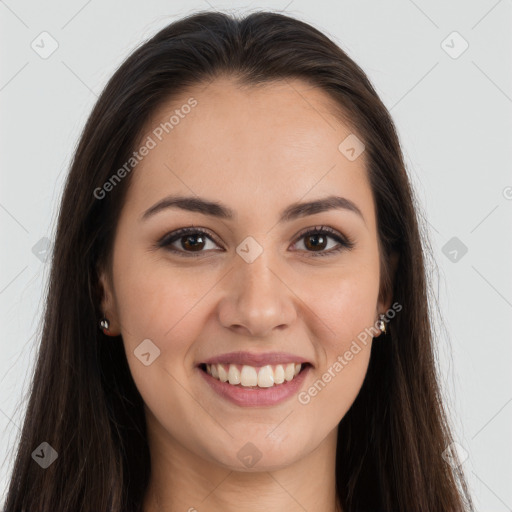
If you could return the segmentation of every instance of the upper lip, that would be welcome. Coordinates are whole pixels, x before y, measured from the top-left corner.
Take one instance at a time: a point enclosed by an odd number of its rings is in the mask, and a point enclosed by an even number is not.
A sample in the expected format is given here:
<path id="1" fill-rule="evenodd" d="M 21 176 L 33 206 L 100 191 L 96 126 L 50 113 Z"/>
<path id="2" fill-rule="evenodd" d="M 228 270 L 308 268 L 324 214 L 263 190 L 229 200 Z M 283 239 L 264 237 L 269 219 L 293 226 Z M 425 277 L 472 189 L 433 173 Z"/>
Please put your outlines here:
<path id="1" fill-rule="evenodd" d="M 237 364 L 253 366 L 257 366 L 272 365 L 286 363 L 309 363 L 309 361 L 299 356 L 289 353 L 279 352 L 254 353 L 242 351 L 237 351 L 223 354 L 212 357 L 199 364 Z"/>

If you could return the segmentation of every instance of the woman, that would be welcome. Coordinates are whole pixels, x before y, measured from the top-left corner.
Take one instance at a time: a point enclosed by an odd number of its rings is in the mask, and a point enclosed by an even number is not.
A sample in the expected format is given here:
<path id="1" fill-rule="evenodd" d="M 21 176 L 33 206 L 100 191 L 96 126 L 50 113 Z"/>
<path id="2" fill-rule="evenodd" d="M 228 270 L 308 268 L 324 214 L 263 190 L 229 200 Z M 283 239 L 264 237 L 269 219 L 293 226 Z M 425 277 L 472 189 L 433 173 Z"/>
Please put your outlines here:
<path id="1" fill-rule="evenodd" d="M 216 12 L 202 12 L 170 24 L 132 54 L 110 80 L 88 120 L 75 155 L 64 192 L 55 242 L 43 333 L 27 413 L 5 506 L 5 511 L 258 511 L 461 511 L 473 508 L 455 452 L 438 387 L 430 322 L 425 264 L 414 201 L 393 122 L 362 70 L 334 43 L 310 25 L 280 14 L 260 12 L 238 19 Z"/>

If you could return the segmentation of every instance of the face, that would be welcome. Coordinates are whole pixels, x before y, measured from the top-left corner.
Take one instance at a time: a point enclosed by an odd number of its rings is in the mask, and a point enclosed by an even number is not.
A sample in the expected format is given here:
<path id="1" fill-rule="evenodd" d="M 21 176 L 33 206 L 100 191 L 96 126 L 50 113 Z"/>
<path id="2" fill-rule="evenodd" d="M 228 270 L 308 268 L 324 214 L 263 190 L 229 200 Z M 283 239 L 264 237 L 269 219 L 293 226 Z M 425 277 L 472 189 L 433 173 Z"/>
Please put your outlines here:
<path id="1" fill-rule="evenodd" d="M 334 105 L 326 94 L 298 80 L 242 88 L 226 77 L 194 88 L 162 106 L 149 120 L 140 142 L 149 149 L 135 167 L 114 240 L 112 281 L 101 275 L 104 292 L 103 311 L 111 323 L 111 334 L 121 333 L 131 373 L 145 403 L 149 436 L 157 439 L 161 450 L 188 452 L 198 460 L 232 469 L 250 471 L 256 456 L 258 471 L 284 467 L 312 452 L 327 439 L 334 439 L 337 426 L 356 398 L 366 373 L 370 355 L 371 337 L 363 344 L 357 336 L 373 325 L 390 304 L 379 304 L 379 256 L 375 212 L 364 152 L 355 160 L 337 148 L 352 132 L 333 115 Z M 296 207 L 334 197 L 344 198 L 321 207 Z M 195 200 L 171 205 L 160 202 L 170 196 Z M 213 365 L 213 376 L 206 374 L 204 363 L 214 359 L 223 366 Z M 304 362 L 296 376 L 294 363 Z"/>

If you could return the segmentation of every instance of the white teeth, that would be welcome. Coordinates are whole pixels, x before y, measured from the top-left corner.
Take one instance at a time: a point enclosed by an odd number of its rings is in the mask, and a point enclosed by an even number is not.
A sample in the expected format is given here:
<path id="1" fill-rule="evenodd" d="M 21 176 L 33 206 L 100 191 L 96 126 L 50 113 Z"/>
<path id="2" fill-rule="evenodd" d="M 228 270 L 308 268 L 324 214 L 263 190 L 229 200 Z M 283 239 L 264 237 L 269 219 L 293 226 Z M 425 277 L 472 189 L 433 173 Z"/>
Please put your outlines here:
<path id="1" fill-rule="evenodd" d="M 235 365 L 230 365 L 228 373 L 228 379 L 230 384 L 235 385 L 236 385 L 241 383 L 241 377 L 240 372 Z"/>
<path id="2" fill-rule="evenodd" d="M 274 384 L 274 373 L 272 367 L 268 365 L 261 368 L 260 369 L 258 374 L 257 385 L 264 388 L 268 387 L 272 387 Z"/>
<path id="3" fill-rule="evenodd" d="M 286 365 L 285 372 L 285 377 L 286 381 L 291 381 L 293 378 L 295 374 L 295 367 L 294 363 L 290 363 Z"/>
<path id="4" fill-rule="evenodd" d="M 228 374 L 224 368 L 223 365 L 214 365 L 217 367 L 219 378 L 221 382 L 227 382 L 229 378 L 228 375 Z"/>
<path id="5" fill-rule="evenodd" d="M 281 384 L 284 382 L 285 378 L 285 374 L 284 369 L 282 365 L 277 365 L 274 371 L 274 380 L 275 384 Z"/>
<path id="6" fill-rule="evenodd" d="M 258 383 L 258 376 L 256 371 L 254 367 L 244 365 L 242 368 L 240 381 L 241 385 L 247 387 L 252 386 L 256 386 Z"/>
<path id="7" fill-rule="evenodd" d="M 300 373 L 302 366 L 300 363 L 289 363 L 285 365 L 279 364 L 274 366 L 268 365 L 261 367 L 254 367 L 247 365 L 243 365 L 240 371 L 236 364 L 230 364 L 227 371 L 223 364 L 206 364 L 206 372 L 221 382 L 228 382 L 232 385 L 240 385 L 244 387 L 256 387 L 267 388 L 284 383 L 285 381 L 289 382 Z"/>

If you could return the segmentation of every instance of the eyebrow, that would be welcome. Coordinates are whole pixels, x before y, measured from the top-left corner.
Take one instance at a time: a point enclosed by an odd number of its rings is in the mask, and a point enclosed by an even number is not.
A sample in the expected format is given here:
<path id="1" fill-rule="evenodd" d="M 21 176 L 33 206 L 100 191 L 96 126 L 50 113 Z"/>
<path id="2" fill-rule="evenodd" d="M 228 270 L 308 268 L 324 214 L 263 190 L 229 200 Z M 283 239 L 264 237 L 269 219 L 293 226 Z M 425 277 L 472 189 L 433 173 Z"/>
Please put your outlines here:
<path id="1" fill-rule="evenodd" d="M 218 202 L 208 200 L 195 196 L 188 197 L 184 196 L 171 195 L 164 198 L 148 209 L 143 213 L 140 219 L 141 221 L 145 220 L 162 211 L 171 208 L 176 208 L 191 212 L 195 212 L 225 220 L 232 220 L 236 218 L 235 212 L 230 208 Z M 366 223 L 363 214 L 356 204 L 346 198 L 332 195 L 324 198 L 308 202 L 297 202 L 290 205 L 280 214 L 279 223 L 288 222 L 303 217 L 331 210 L 345 210 L 350 211 L 356 214 Z"/>

